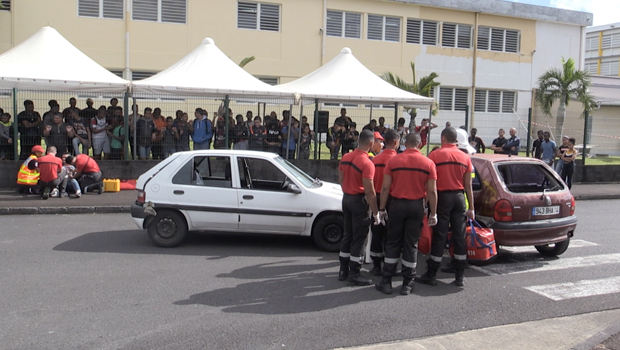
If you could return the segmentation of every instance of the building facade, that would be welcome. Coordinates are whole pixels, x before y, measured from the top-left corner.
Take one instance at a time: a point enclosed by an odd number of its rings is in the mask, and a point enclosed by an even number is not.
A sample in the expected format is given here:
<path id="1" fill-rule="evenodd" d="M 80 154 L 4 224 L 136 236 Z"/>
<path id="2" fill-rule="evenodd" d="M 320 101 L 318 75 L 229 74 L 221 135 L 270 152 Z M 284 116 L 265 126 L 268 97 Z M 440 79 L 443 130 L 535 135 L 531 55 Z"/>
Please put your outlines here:
<path id="1" fill-rule="evenodd" d="M 585 54 L 585 68 L 590 74 L 594 75 L 620 77 L 620 22 L 617 23 L 587 28 Z"/>
<path id="2" fill-rule="evenodd" d="M 82 51 L 106 68 L 129 79 L 139 79 L 163 70 L 194 49 L 206 37 L 212 37 L 220 49 L 237 62 L 250 55 L 257 58 L 245 68 L 252 74 L 270 83 L 285 83 L 309 73 L 336 56 L 343 47 L 349 47 L 360 61 L 377 74 L 389 71 L 411 81 L 410 62 L 415 62 L 418 78 L 436 72 L 441 86 L 433 92 L 439 107 L 437 124 L 451 121 L 453 126 L 465 125 L 465 114 L 469 115 L 469 125 L 477 127 L 481 136 L 487 139 L 495 136 L 499 127 L 518 127 L 521 135 L 525 135 L 523 120 L 527 121 L 527 109 L 532 106 L 532 90 L 539 75 L 546 69 L 560 66 L 562 57 L 575 59 L 582 67 L 584 62 L 585 28 L 592 23 L 592 14 L 496 0 L 460 1 L 440 0 L 273 0 L 263 2 L 224 0 L 3 0 L 4 7 L 0 10 L 0 53 L 20 43 L 43 26 L 52 26 Z M 384 109 L 389 118 L 389 106 L 377 105 L 375 113 Z"/>

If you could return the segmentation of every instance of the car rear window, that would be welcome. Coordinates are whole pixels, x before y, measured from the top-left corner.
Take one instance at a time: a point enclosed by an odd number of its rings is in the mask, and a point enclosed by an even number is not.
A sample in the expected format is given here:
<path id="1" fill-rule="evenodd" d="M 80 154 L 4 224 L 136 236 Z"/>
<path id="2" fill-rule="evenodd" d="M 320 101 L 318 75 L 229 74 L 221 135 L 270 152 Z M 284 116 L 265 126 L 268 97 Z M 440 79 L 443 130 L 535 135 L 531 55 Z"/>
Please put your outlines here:
<path id="1" fill-rule="evenodd" d="M 552 191 L 564 190 L 564 184 L 553 176 L 549 170 L 541 164 L 519 162 L 521 163 L 515 163 L 501 164 L 497 165 L 498 175 L 508 190 L 515 193 L 523 193 L 542 192 L 543 190 Z"/>

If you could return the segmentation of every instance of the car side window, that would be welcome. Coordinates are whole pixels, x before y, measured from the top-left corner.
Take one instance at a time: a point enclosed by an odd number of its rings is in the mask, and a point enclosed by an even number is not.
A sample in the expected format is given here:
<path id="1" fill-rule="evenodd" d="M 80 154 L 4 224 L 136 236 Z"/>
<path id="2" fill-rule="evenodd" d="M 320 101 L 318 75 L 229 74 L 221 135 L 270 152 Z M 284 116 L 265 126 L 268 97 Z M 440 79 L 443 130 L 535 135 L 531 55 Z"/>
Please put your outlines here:
<path id="1" fill-rule="evenodd" d="M 243 158 L 250 180 L 248 181 L 252 186 L 248 188 L 259 190 L 282 191 L 286 190 L 283 185 L 286 181 L 287 177 L 282 171 L 269 161 L 261 159 L 251 158 Z"/>
<path id="2" fill-rule="evenodd" d="M 209 187 L 232 188 L 232 181 L 230 161 L 230 157 L 206 156 L 199 156 L 193 158 L 184 165 L 175 175 L 172 180 L 172 184 L 179 184 L 201 186 Z"/>
<path id="3" fill-rule="evenodd" d="M 476 170 L 472 173 L 472 190 L 475 191 L 480 191 L 482 187 L 480 177 Z"/>

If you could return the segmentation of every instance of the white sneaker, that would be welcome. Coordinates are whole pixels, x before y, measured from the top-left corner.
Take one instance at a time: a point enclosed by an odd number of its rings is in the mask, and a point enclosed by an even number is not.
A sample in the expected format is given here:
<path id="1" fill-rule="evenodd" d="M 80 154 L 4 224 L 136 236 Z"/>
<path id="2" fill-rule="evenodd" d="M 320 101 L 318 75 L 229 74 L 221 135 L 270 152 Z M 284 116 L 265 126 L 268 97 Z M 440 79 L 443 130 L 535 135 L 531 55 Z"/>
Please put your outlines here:
<path id="1" fill-rule="evenodd" d="M 59 190 L 56 188 L 54 188 L 51 193 L 50 196 L 50 197 L 54 197 L 55 198 L 59 197 Z"/>
<path id="2" fill-rule="evenodd" d="M 76 198 L 80 198 L 82 195 L 83 194 L 79 191 L 75 193 L 76 197 Z"/>

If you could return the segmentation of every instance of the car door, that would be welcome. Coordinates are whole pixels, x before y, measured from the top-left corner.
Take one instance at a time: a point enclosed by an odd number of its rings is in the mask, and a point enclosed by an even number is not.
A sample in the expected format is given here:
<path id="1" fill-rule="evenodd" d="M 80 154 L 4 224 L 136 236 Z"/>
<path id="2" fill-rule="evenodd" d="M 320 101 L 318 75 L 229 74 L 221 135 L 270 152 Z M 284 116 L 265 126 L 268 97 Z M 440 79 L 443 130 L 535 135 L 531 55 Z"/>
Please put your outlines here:
<path id="1" fill-rule="evenodd" d="M 222 155 L 197 155 L 190 158 L 172 177 L 168 197 L 171 205 L 187 213 L 190 221 L 191 228 L 199 230 L 218 230 L 233 231 L 238 229 L 238 211 L 237 190 L 233 184 L 237 184 L 238 178 L 236 171 L 231 165 L 231 157 Z"/>
<path id="2" fill-rule="evenodd" d="M 307 190 L 291 179 L 269 159 L 254 157 L 238 157 L 238 165 L 241 185 L 237 193 L 238 197 L 240 215 L 239 230 L 251 232 L 286 233 L 300 233 L 305 229 L 306 219 L 310 214 L 307 213 Z M 302 193 L 293 193 L 287 190 L 285 186 L 290 183 L 296 184 Z"/>

